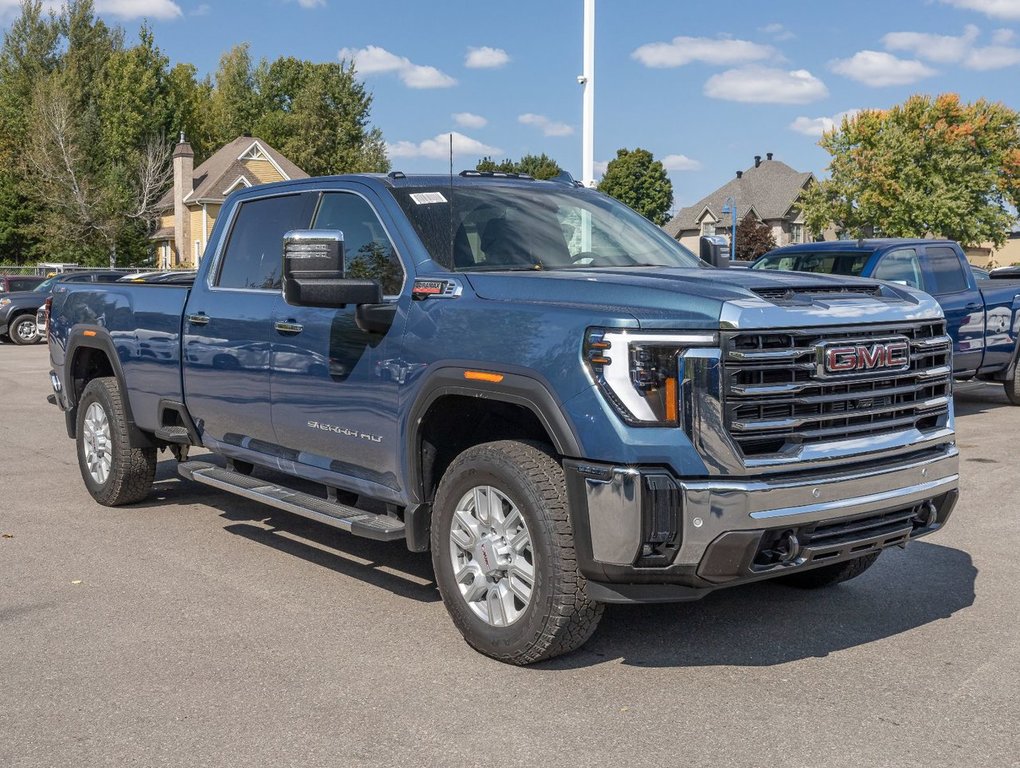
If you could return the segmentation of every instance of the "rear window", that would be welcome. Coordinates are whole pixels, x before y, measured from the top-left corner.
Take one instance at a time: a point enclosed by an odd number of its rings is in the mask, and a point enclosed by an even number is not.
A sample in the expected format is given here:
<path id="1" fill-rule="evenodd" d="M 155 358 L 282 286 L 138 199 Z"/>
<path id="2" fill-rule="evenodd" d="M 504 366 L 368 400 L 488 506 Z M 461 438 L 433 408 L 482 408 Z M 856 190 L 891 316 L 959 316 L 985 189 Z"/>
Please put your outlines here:
<path id="1" fill-rule="evenodd" d="M 872 253 L 866 252 L 841 253 L 837 252 L 797 252 L 793 253 L 779 253 L 765 256 L 753 265 L 752 269 L 791 271 L 852 276 L 860 276 Z"/>
<path id="2" fill-rule="evenodd" d="M 932 283 L 930 293 L 937 295 L 942 295 L 960 292 L 966 290 L 969 286 L 959 258 L 953 249 L 945 247 L 934 247 L 928 246 L 927 251 L 929 261 Z"/>

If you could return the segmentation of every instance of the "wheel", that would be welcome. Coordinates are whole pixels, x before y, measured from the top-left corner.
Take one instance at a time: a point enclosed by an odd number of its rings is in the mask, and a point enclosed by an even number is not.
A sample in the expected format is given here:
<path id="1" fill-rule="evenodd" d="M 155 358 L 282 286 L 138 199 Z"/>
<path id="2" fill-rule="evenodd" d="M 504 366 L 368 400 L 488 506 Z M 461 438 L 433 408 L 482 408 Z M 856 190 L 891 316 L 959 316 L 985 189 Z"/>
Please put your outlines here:
<path id="1" fill-rule="evenodd" d="M 78 461 L 82 477 L 89 492 L 96 501 L 106 506 L 117 506 L 142 500 L 148 495 L 154 479 L 156 463 L 156 448 L 134 448 L 130 446 L 127 421 L 121 393 L 115 377 L 104 377 L 91 380 L 85 388 L 78 405 L 76 437 Z"/>
<path id="2" fill-rule="evenodd" d="M 777 578 L 776 582 L 803 589 L 813 589 L 826 587 L 841 583 L 855 578 L 863 573 L 875 563 L 881 553 L 875 552 L 870 554 L 850 560 L 814 569 Z"/>
<path id="3" fill-rule="evenodd" d="M 454 623 L 471 647 L 498 660 L 519 665 L 531 664 L 575 650 L 590 638 L 603 614 L 603 606 L 588 599 L 585 579 L 578 570 L 562 468 L 546 447 L 524 442 L 502 441 L 470 447 L 454 460 L 440 482 L 433 509 L 431 549 L 438 588 Z"/>
<path id="4" fill-rule="evenodd" d="M 10 338 L 15 344 L 22 345 L 28 345 L 36 343 L 39 339 L 38 329 L 33 315 L 20 315 L 9 325 L 9 334 Z"/>
<path id="5" fill-rule="evenodd" d="M 1014 405 L 1020 405 L 1020 363 L 1015 368 L 1013 375 L 1011 378 L 1003 382 L 1005 393 L 1009 401 Z"/>

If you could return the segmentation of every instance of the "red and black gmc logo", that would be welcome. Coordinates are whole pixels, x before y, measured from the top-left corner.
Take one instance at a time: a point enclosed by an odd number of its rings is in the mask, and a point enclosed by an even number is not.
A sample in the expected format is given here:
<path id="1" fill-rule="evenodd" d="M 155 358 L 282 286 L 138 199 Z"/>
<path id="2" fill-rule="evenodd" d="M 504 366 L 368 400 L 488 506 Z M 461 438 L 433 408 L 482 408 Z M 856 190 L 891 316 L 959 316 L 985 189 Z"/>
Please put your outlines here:
<path id="1" fill-rule="evenodd" d="M 837 376 L 906 370 L 910 365 L 910 348 L 908 339 L 902 338 L 885 339 L 862 343 L 844 344 L 846 343 L 820 345 L 818 352 L 818 375 L 823 376 Z"/>

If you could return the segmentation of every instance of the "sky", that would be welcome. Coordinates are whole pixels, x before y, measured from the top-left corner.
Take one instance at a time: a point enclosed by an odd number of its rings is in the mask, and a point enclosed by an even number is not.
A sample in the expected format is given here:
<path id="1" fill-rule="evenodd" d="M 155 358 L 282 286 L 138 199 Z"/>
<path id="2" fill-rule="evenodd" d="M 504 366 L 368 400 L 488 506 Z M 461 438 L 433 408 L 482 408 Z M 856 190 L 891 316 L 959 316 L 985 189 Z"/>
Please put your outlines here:
<path id="1" fill-rule="evenodd" d="M 816 145 L 821 132 L 853 109 L 889 107 L 915 93 L 957 92 L 968 102 L 982 97 L 1020 107 L 1020 0 L 739 0 L 707 4 L 684 0 L 596 0 L 595 159 L 599 169 L 622 148 L 644 147 L 665 164 L 674 185 L 675 207 L 692 204 L 768 152 L 797 169 L 824 175 L 829 156 Z M 249 42 L 255 58 L 293 56 L 318 61 L 353 60 L 374 97 L 371 121 L 383 132 L 393 167 L 410 173 L 448 169 L 448 133 L 455 132 L 455 168 L 470 168 L 485 154 L 501 158 L 546 152 L 576 177 L 581 177 L 582 0 L 432 0 L 95 0 L 101 16 L 135 34 L 145 18 L 171 61 L 195 63 L 201 73 L 214 72 L 221 54 L 237 43 Z M 9 22 L 17 0 L 0 0 L 0 22 Z"/>

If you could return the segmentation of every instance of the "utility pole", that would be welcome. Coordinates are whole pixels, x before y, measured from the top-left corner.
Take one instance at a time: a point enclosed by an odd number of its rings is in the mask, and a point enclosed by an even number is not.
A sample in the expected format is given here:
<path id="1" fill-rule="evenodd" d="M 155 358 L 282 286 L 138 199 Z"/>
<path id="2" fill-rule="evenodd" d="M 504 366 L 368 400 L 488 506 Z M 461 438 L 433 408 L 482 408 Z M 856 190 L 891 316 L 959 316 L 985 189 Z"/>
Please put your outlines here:
<path id="1" fill-rule="evenodd" d="M 583 73 L 576 79 L 583 87 L 582 171 L 582 181 L 585 187 L 595 187 L 594 172 L 594 97 L 595 75 L 594 57 L 595 35 L 595 0 L 584 0 L 583 33 Z"/>

